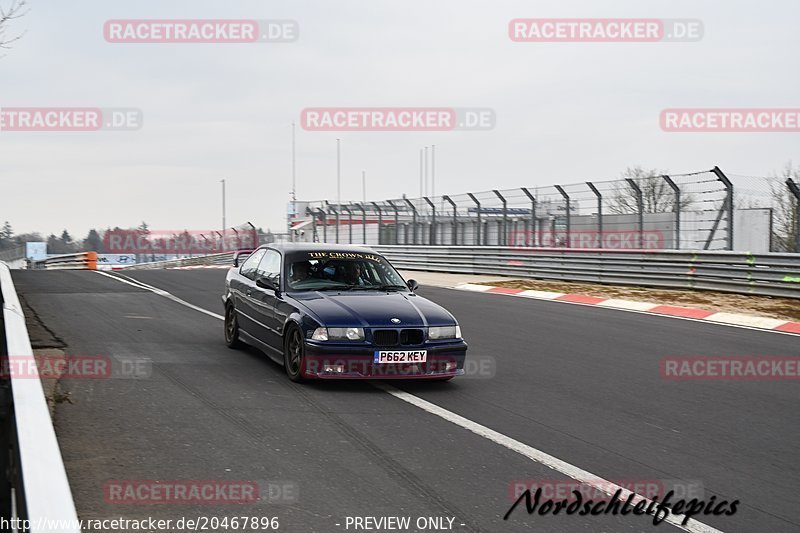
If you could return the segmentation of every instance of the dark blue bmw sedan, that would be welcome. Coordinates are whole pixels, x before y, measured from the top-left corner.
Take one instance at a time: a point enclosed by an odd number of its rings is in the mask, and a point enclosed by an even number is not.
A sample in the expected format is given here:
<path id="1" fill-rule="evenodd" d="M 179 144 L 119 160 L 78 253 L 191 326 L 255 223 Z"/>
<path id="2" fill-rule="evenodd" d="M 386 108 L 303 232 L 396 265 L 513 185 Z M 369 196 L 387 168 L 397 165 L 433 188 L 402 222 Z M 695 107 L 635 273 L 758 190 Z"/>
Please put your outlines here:
<path id="1" fill-rule="evenodd" d="M 245 343 L 255 346 L 284 366 L 288 377 L 295 381 L 320 378 L 351 379 L 413 379 L 446 380 L 463 373 L 467 347 L 456 319 L 444 308 L 416 294 L 417 283 L 413 280 L 406 282 L 386 259 L 369 248 L 337 245 L 313 244 L 276 244 L 259 247 L 228 272 L 223 299 L 225 310 L 225 341 L 229 347 L 236 348 Z"/>

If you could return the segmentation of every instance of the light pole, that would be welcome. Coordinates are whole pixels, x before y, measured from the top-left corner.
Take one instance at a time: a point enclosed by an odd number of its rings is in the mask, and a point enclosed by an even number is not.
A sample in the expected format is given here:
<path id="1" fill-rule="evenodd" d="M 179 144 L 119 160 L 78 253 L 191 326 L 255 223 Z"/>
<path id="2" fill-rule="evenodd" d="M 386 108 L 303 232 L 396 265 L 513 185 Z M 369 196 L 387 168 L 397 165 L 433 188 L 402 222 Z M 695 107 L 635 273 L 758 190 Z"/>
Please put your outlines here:
<path id="1" fill-rule="evenodd" d="M 419 158 L 419 170 L 420 190 L 419 194 L 420 198 L 425 196 L 424 191 L 424 180 L 423 182 L 424 170 L 423 149 L 420 149 Z"/>
<path id="2" fill-rule="evenodd" d="M 435 145 L 431 145 L 431 192 L 430 196 L 435 198 Z"/>
<path id="3" fill-rule="evenodd" d="M 340 139 L 338 138 L 336 139 L 337 143 L 337 211 L 339 206 L 341 203 L 341 199 L 340 195 L 341 189 L 341 176 L 340 153 Z"/>
<path id="4" fill-rule="evenodd" d="M 362 201 L 365 205 L 366 201 L 366 174 L 365 170 L 362 170 Z"/>
<path id="5" fill-rule="evenodd" d="M 424 181 L 425 183 L 423 196 L 427 196 L 428 186 L 428 149 L 427 145 L 424 149 Z"/>
<path id="6" fill-rule="evenodd" d="M 292 137 L 291 141 L 292 149 L 291 158 L 292 170 L 291 168 L 292 176 L 292 209 L 291 218 L 293 219 L 297 217 L 296 194 L 296 155 L 295 132 L 295 123 L 292 121 Z M 290 240 L 294 242 L 294 235 L 291 228 L 292 220 L 289 220 L 287 225 L 290 233 Z"/>
<path id="7" fill-rule="evenodd" d="M 221 182 L 222 186 L 222 233 L 223 231 L 222 246 L 224 252 L 225 250 L 225 241 L 224 237 L 226 225 L 226 180 L 222 178 Z"/>

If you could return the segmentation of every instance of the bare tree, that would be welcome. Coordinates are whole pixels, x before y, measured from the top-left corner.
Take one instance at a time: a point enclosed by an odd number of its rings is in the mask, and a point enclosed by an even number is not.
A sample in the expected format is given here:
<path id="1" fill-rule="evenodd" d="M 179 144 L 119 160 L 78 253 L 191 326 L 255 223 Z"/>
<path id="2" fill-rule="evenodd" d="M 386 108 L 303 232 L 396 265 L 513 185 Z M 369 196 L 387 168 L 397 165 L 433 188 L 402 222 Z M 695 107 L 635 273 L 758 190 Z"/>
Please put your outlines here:
<path id="1" fill-rule="evenodd" d="M 633 179 L 642 191 L 643 212 L 650 213 L 672 212 L 675 207 L 675 195 L 672 189 L 663 177 L 665 173 L 656 169 L 644 169 L 640 166 L 628 167 L 621 177 Z M 610 211 L 617 214 L 638 213 L 637 194 L 627 181 L 621 181 L 615 187 L 609 206 Z M 681 195 L 680 210 L 685 210 L 693 201 L 691 196 L 685 193 Z"/>
<path id="2" fill-rule="evenodd" d="M 800 181 L 800 167 L 794 167 L 790 161 L 780 174 L 774 174 L 769 177 L 770 194 L 773 202 L 773 245 L 777 251 L 790 252 L 800 252 L 796 246 L 797 216 L 797 200 L 789 190 L 786 183 L 787 179 L 791 178 L 796 182 Z"/>
<path id="3" fill-rule="evenodd" d="M 9 32 L 9 26 L 12 21 L 20 18 L 28 12 L 27 5 L 27 0 L 10 0 L 10 4 L 6 5 L 4 0 L 0 0 L 0 49 L 7 49 L 11 48 L 11 44 L 20 39 L 22 34 L 12 36 Z"/>

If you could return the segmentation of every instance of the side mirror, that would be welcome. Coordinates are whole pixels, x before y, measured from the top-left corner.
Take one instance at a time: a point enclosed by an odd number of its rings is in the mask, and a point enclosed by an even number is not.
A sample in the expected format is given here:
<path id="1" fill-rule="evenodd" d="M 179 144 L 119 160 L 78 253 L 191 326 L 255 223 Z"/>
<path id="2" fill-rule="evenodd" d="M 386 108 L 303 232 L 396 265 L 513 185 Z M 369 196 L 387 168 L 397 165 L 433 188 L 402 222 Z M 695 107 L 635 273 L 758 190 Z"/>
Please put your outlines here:
<path id="1" fill-rule="evenodd" d="M 408 289 L 409 288 L 414 293 L 419 286 L 419 283 L 415 280 L 410 278 L 407 282 Z"/>
<path id="2" fill-rule="evenodd" d="M 239 267 L 240 265 L 240 258 L 243 256 L 248 256 L 253 252 L 250 250 L 239 250 L 234 253 L 233 260 L 233 267 Z"/>
<path id="3" fill-rule="evenodd" d="M 261 288 L 266 289 L 272 290 L 277 292 L 278 289 L 276 285 L 273 280 L 267 277 L 261 277 L 256 280 L 256 285 Z"/>

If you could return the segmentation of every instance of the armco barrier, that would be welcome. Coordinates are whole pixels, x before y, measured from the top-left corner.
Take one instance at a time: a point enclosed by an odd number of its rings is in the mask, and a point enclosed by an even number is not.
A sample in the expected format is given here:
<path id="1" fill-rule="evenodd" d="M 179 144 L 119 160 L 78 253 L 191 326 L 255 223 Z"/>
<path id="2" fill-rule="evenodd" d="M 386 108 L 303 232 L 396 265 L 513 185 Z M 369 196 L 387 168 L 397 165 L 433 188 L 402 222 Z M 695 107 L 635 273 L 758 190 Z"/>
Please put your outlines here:
<path id="1" fill-rule="evenodd" d="M 32 262 L 32 268 L 37 269 L 80 269 L 97 270 L 97 252 L 89 251 L 91 252 L 83 252 L 72 254 L 67 254 L 48 257 L 47 259 Z"/>
<path id="2" fill-rule="evenodd" d="M 7 520 L 14 518 L 30 521 L 30 533 L 39 533 L 57 531 L 61 533 L 79 533 L 77 515 L 57 440 L 40 380 L 26 367 L 24 376 L 17 376 L 13 365 L 9 365 L 8 379 L 2 379 L 3 407 L 3 448 L 0 463 L 6 476 L 2 483 L 3 504 L 2 517 Z M 0 261 L 0 291 L 2 295 L 5 341 L 0 348 L 3 357 L 32 357 L 33 355 L 23 313 L 12 280 L 8 266 Z M 23 531 L 20 527 L 12 530 Z"/>
<path id="3" fill-rule="evenodd" d="M 408 270 L 494 275 L 510 277 L 668 288 L 713 290 L 740 294 L 800 298 L 800 254 L 782 254 L 776 253 L 752 254 L 745 252 L 716 251 L 626 250 L 545 248 L 443 246 L 381 246 L 370 247 L 384 255 L 398 268 Z M 233 252 L 193 258 L 132 265 L 124 269 L 148 269 L 223 264 L 233 265 Z"/>
<path id="4" fill-rule="evenodd" d="M 693 252 L 589 249 L 478 247 L 454 246 L 373 246 L 375 250 L 384 255 L 399 269 L 506 276 L 538 279 L 646 286 L 664 288 L 699 289 L 756 295 L 800 298 L 800 254 L 780 254 L 776 253 L 752 254 L 746 252 L 710 251 Z"/>
<path id="5" fill-rule="evenodd" d="M 189 258 L 186 258 L 135 264 L 122 266 L 122 269 L 126 270 L 147 269 L 174 268 L 193 266 L 226 265 L 233 265 L 233 260 L 236 252 L 223 252 L 225 253 L 213 254 Z"/>

